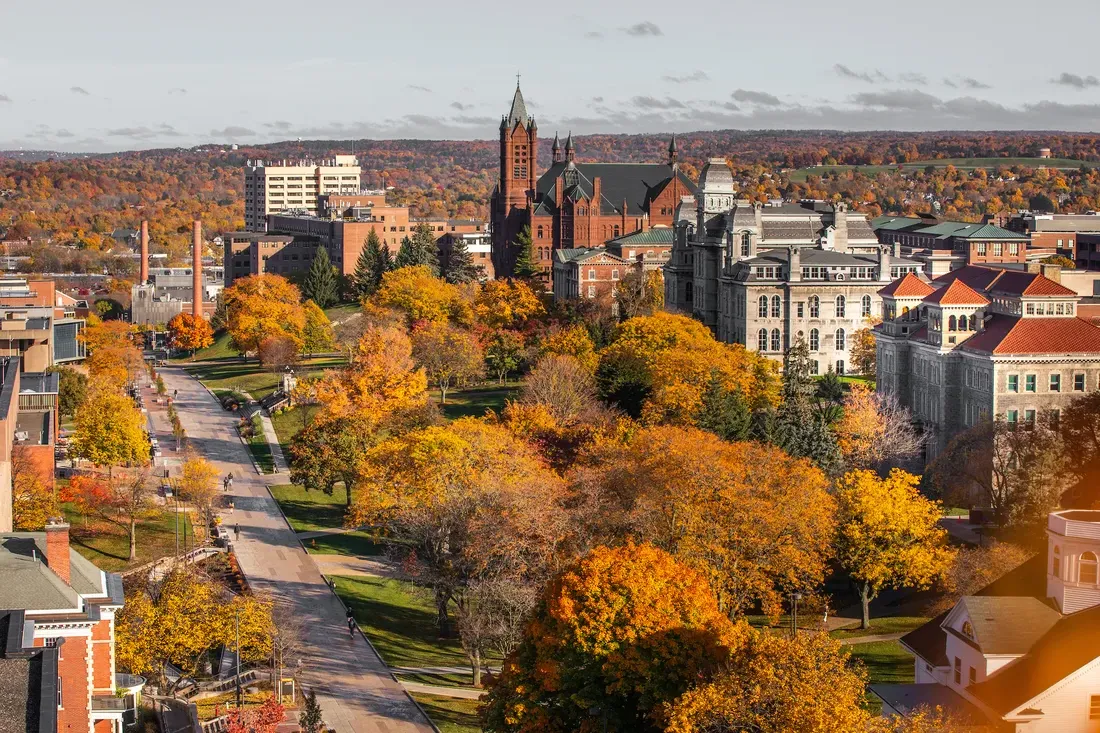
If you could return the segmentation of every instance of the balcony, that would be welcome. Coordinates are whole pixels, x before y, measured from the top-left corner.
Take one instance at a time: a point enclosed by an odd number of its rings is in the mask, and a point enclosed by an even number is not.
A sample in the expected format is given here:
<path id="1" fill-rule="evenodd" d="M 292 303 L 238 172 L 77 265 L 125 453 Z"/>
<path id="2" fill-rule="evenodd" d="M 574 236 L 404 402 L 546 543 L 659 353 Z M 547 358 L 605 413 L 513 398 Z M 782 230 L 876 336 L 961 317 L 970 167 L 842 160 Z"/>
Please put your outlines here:
<path id="1" fill-rule="evenodd" d="M 91 710 L 94 712 L 116 712 L 120 713 L 124 712 L 128 709 L 127 700 L 113 695 L 94 695 L 91 701 Z"/>

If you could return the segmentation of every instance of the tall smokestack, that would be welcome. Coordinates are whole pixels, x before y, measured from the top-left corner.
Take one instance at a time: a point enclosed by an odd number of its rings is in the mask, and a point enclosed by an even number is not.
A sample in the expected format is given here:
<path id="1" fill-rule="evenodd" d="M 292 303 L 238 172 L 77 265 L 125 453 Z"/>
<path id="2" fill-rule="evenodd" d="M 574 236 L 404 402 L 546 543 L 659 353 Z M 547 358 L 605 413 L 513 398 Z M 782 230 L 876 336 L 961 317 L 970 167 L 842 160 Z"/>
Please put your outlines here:
<path id="1" fill-rule="evenodd" d="M 202 227 L 200 220 L 194 220 L 193 226 L 193 315 L 200 318 L 203 314 L 202 307 Z"/>
<path id="2" fill-rule="evenodd" d="M 140 267 L 139 284 L 144 284 L 148 281 L 149 277 L 148 265 L 149 251 L 148 220 L 142 220 L 140 230 Z"/>

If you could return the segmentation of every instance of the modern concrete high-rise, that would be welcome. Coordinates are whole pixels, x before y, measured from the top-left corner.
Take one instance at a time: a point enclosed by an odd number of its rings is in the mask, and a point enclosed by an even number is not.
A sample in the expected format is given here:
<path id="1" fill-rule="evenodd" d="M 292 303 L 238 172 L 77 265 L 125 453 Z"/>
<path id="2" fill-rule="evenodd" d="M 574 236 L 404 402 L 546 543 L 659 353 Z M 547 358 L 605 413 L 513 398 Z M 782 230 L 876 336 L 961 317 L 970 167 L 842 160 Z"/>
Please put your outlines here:
<path id="1" fill-rule="evenodd" d="M 317 162 L 311 160 L 285 161 L 270 165 L 261 160 L 249 161 L 245 168 L 245 228 L 250 231 L 266 231 L 267 214 L 285 211 L 300 211 L 315 216 L 320 213 L 318 197 L 335 194 L 355 194 L 361 190 L 361 166 L 354 155 L 337 155 L 330 159 Z"/>

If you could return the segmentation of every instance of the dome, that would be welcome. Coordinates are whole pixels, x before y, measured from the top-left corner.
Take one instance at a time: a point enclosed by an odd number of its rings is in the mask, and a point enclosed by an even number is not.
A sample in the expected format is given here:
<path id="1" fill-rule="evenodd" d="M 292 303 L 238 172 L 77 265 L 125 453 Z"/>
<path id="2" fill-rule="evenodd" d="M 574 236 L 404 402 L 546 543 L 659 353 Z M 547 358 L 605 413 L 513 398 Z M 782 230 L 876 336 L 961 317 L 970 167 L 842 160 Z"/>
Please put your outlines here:
<path id="1" fill-rule="evenodd" d="M 700 175 L 699 182 L 699 190 L 708 193 L 727 193 L 732 195 L 734 191 L 734 183 L 732 172 L 724 158 L 709 158 L 706 163 Z"/>

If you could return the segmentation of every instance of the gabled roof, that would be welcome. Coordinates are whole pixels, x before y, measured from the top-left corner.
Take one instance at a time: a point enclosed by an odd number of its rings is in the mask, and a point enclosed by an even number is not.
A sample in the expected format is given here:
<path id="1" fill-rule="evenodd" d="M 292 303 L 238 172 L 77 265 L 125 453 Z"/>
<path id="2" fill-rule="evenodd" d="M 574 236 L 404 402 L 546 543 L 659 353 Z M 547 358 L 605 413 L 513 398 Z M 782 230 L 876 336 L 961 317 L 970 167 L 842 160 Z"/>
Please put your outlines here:
<path id="1" fill-rule="evenodd" d="M 968 350 L 1000 355 L 1015 354 L 1029 355 L 1095 353 L 1100 352 L 1100 328 L 1089 321 L 1079 317 L 1029 318 L 996 314 L 985 323 L 982 331 L 965 341 L 960 348 Z"/>
<path id="2" fill-rule="evenodd" d="M 1058 296 L 1075 297 L 1078 293 L 1041 274 L 1010 270 L 1005 270 L 1002 275 L 993 281 L 988 288 L 989 292 L 1021 296 Z"/>
<path id="3" fill-rule="evenodd" d="M 1061 618 L 1035 642 L 1024 657 L 1007 666 L 984 681 L 969 688 L 969 692 L 1002 716 L 1028 702 L 1100 657 L 1100 606 L 1095 606 Z"/>
<path id="4" fill-rule="evenodd" d="M 564 188 L 577 187 L 574 191 L 583 192 L 585 199 L 594 196 L 594 179 L 599 177 L 601 181 L 601 196 L 600 209 L 602 214 L 621 214 L 623 202 L 627 203 L 628 215 L 640 216 L 648 211 L 649 203 L 676 177 L 687 192 L 694 193 L 697 189 L 694 183 L 684 174 L 665 163 L 648 164 L 573 163 L 560 161 L 553 164 L 539 179 L 536 186 L 536 214 L 552 215 L 556 208 L 554 195 L 555 183 L 559 177 L 564 177 Z"/>
<path id="5" fill-rule="evenodd" d="M 935 292 L 935 288 L 919 278 L 910 271 L 904 276 L 894 281 L 877 292 L 882 296 L 897 297 L 923 297 Z"/>
<path id="6" fill-rule="evenodd" d="M 675 231 L 672 227 L 663 226 L 650 229 L 646 231 L 641 231 L 626 235 L 610 241 L 608 245 L 621 245 L 625 246 L 634 245 L 656 244 L 669 245 L 674 243 L 675 235 Z"/>
<path id="7" fill-rule="evenodd" d="M 988 305 L 990 301 L 960 280 L 956 280 L 945 287 L 937 290 L 921 302 L 941 305 Z"/>
<path id="8" fill-rule="evenodd" d="M 974 631 L 973 640 L 983 654 L 1024 655 L 1051 628 L 1058 622 L 1061 616 L 1057 611 L 1036 598 L 1027 596 L 966 596 L 961 599 L 949 615 L 949 619 L 964 612 Z"/>
<path id="9" fill-rule="evenodd" d="M 914 217 L 905 217 L 884 215 L 875 218 L 871 220 L 871 225 L 874 230 L 897 231 L 909 229 L 921 226 L 925 223 L 922 219 Z"/>

